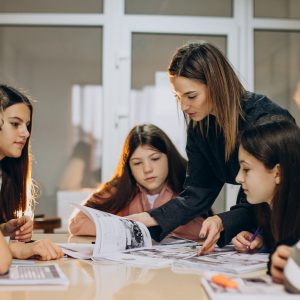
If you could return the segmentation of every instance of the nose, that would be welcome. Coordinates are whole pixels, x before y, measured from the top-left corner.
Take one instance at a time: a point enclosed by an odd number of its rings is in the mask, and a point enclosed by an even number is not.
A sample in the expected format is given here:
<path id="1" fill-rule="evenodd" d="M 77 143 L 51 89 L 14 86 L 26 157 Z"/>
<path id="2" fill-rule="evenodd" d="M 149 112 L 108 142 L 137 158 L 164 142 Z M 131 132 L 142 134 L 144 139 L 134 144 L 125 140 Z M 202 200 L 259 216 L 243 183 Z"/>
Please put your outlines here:
<path id="1" fill-rule="evenodd" d="M 243 180 L 242 171 L 241 173 L 241 168 L 240 168 L 238 173 L 235 179 L 237 183 L 242 184 Z"/>
<path id="2" fill-rule="evenodd" d="M 153 170 L 152 163 L 148 160 L 146 160 L 143 165 L 143 169 L 144 173 L 148 173 L 152 171 Z"/>
<path id="3" fill-rule="evenodd" d="M 180 100 L 180 106 L 182 111 L 184 112 L 188 110 L 189 106 L 188 100 L 186 100 L 183 98 L 181 99 Z"/>
<path id="4" fill-rule="evenodd" d="M 27 139 L 30 135 L 30 133 L 29 132 L 26 124 L 25 124 L 21 127 L 21 131 L 20 132 L 22 137 L 26 138 Z"/>

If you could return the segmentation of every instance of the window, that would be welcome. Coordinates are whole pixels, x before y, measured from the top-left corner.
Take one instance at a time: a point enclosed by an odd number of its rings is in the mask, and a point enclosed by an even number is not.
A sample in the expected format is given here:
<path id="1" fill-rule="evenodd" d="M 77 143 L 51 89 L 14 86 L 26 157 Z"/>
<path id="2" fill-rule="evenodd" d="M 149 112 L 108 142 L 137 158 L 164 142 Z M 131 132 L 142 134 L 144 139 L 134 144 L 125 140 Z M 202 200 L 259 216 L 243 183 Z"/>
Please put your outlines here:
<path id="1" fill-rule="evenodd" d="M 103 13 L 103 5 L 102 0 L 48 0 L 8 0 L 0 0 L 0 12 L 29 13 Z"/>
<path id="2" fill-rule="evenodd" d="M 100 152 L 101 137 L 93 132 L 89 131 L 87 127 L 81 123 L 72 124 L 72 93 L 74 85 L 100 87 L 102 83 L 102 29 L 94 27 L 12 27 L 2 26 L 0 30 L 1 47 L 0 51 L 0 80 L 7 83 L 29 91 L 32 98 L 36 100 L 34 107 L 32 141 L 32 151 L 34 155 L 33 176 L 41 187 L 41 200 L 37 211 L 50 212 L 49 208 L 45 209 L 42 207 L 51 203 L 54 211 L 56 191 L 59 186 L 62 175 L 76 144 L 80 141 L 85 142 L 91 147 L 92 156 L 86 159 L 90 161 L 94 158 L 94 164 L 87 167 L 84 172 L 99 170 L 94 181 L 100 181 Z M 90 102 L 91 89 L 86 88 L 81 90 L 85 94 L 84 103 Z M 102 101 L 101 94 L 98 87 L 98 93 L 93 93 L 93 101 Z M 88 175 L 85 173 L 81 175 L 86 179 Z M 101 111 L 99 110 L 99 119 L 101 120 Z"/>
<path id="3" fill-rule="evenodd" d="M 178 0 L 170 0 L 172 1 L 164 0 L 125 0 L 125 14 L 141 14 L 164 15 L 170 15 L 193 16 L 209 16 L 228 17 L 232 17 L 232 1 L 230 0 L 185 0 L 186 1 Z"/>

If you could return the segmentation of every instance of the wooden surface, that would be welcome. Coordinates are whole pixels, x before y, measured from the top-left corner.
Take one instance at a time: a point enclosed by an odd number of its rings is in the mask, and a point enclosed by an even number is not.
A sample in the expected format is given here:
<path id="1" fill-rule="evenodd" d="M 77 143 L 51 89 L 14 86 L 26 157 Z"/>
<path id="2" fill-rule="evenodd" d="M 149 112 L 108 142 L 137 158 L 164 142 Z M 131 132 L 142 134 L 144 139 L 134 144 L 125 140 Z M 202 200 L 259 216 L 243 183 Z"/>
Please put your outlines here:
<path id="1" fill-rule="evenodd" d="M 34 218 L 34 229 L 41 229 L 45 232 L 43 233 L 54 233 L 54 229 L 60 228 L 61 226 L 61 219 L 58 217 L 41 217 L 37 218 Z"/>

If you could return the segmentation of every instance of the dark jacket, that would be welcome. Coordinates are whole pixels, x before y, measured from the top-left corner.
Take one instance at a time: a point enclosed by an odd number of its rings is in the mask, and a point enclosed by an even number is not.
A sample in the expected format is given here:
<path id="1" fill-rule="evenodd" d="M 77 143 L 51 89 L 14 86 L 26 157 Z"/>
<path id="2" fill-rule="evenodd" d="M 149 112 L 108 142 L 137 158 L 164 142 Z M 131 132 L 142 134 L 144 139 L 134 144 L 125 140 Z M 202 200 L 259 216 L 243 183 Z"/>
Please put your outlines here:
<path id="1" fill-rule="evenodd" d="M 239 170 L 238 155 L 238 144 L 227 162 L 225 162 L 225 144 L 223 131 L 216 129 L 216 123 L 214 115 L 210 115 L 202 121 L 204 135 L 200 131 L 199 126 L 193 126 L 192 122 L 189 123 L 187 134 L 187 141 L 186 150 L 188 158 L 188 168 L 183 192 L 178 196 L 159 208 L 149 211 L 150 215 L 158 222 L 159 226 L 152 227 L 150 230 L 152 237 L 157 240 L 161 240 L 178 226 L 186 223 L 197 216 L 205 214 L 212 206 L 224 184 L 224 183 L 237 184 L 235 178 Z M 221 213 L 219 216 L 222 220 L 224 229 L 218 242 L 220 247 L 230 242 L 233 237 L 242 230 L 251 230 L 255 229 L 256 223 L 253 211 L 253 206 L 247 202 L 245 194 L 240 190 L 237 200 L 237 204 L 228 212 Z M 254 123 L 263 116 L 270 115 L 285 115 L 293 119 L 288 111 L 278 106 L 265 96 L 248 92 L 245 98 L 241 100 L 241 104 L 244 115 L 239 121 L 239 134 L 249 125 Z"/>

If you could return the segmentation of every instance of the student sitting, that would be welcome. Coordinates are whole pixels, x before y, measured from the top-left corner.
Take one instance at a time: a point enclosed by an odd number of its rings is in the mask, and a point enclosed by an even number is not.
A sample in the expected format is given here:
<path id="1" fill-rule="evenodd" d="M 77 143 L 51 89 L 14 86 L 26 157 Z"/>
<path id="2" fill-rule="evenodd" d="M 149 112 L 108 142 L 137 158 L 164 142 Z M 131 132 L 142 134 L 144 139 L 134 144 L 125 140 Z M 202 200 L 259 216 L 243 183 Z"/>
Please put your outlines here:
<path id="1" fill-rule="evenodd" d="M 30 217 L 22 217 L 18 219 L 18 216 L 27 210 L 31 205 L 28 193 L 31 189 L 31 168 L 29 150 L 29 139 L 31 130 L 32 106 L 29 99 L 11 87 L 4 85 L 0 85 L 0 112 L 1 116 L 0 123 L 0 163 L 1 181 L 0 204 L 0 229 L 5 236 L 22 241 L 30 240 L 33 228 L 33 223 Z"/>
<path id="2" fill-rule="evenodd" d="M 95 193 L 86 201 L 84 205 L 101 210 L 122 216 L 147 211 L 150 209 L 159 207 L 180 193 L 182 189 L 185 176 L 187 162 L 179 153 L 174 145 L 166 134 L 160 129 L 154 125 L 150 124 L 136 126 L 131 130 L 126 139 L 116 172 L 112 179 L 100 186 L 99 190 Z M 69 225 L 69 232 L 75 235 L 95 235 L 96 231 L 93 223 L 83 212 L 78 212 L 75 216 L 71 218 Z M 172 234 L 182 237 L 197 240 L 200 228 L 203 221 L 203 217 L 197 217 L 186 225 L 180 226 Z"/>
<path id="3" fill-rule="evenodd" d="M 295 244 L 300 238 L 300 204 L 299 197 L 300 175 L 300 130 L 297 125 L 288 120 L 284 117 L 276 116 L 272 117 L 266 118 L 250 128 L 246 129 L 241 138 L 241 143 L 239 149 L 239 156 L 240 170 L 236 178 L 237 182 L 240 183 L 247 197 L 247 201 L 252 204 L 257 204 L 257 221 L 258 225 L 261 230 L 261 234 L 254 239 L 253 233 L 246 231 L 240 232 L 232 241 L 236 249 L 241 252 L 246 252 L 259 249 L 263 246 L 271 250 L 271 253 L 275 252 L 269 263 L 269 269 L 275 282 L 283 282 L 282 272 L 283 266 L 278 265 L 277 258 L 282 256 L 284 260 L 289 256 L 289 251 L 284 247 L 277 248 L 279 244 L 291 245 Z"/>
<path id="4" fill-rule="evenodd" d="M 0 84 L 0 183 L 1 181 L 0 202 L 0 229 L 2 234 L 18 241 L 10 243 L 9 247 L 13 257 L 23 259 L 35 256 L 43 260 L 60 258 L 63 254 L 60 248 L 48 240 L 37 241 L 33 243 L 26 244 L 22 242 L 31 240 L 33 225 L 32 217 L 26 216 L 18 217 L 32 211 L 33 207 L 33 197 L 31 194 L 32 187 L 31 174 L 31 166 L 29 146 L 30 138 L 33 107 L 28 97 L 11 87 Z"/>

